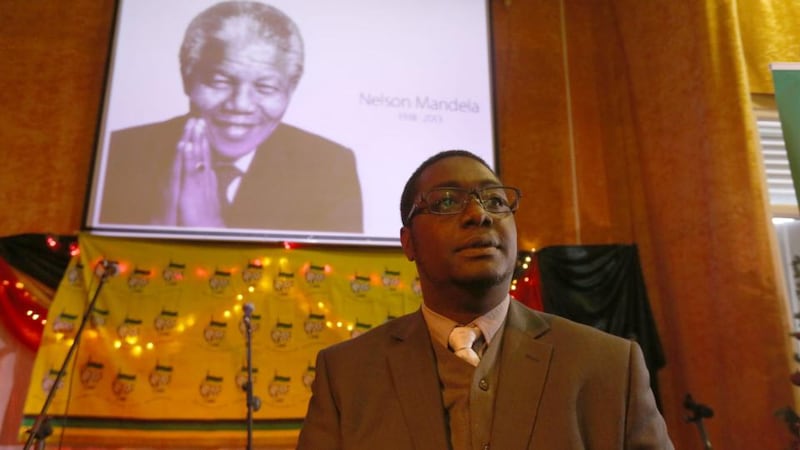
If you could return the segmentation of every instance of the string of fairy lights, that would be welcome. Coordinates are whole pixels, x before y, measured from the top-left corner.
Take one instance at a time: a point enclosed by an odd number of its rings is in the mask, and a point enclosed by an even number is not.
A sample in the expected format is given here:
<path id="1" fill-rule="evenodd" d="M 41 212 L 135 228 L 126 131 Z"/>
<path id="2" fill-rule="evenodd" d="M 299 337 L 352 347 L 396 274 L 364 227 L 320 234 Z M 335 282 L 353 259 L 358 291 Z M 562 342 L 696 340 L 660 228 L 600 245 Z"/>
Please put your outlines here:
<path id="1" fill-rule="evenodd" d="M 37 331 L 41 331 L 47 323 L 47 305 L 50 299 L 37 298 L 33 290 L 28 288 L 24 281 L 20 280 L 7 263 L 8 270 L 3 270 L 0 281 L 0 295 L 8 299 L 18 318 L 25 317 Z M 49 234 L 44 237 L 44 246 L 54 253 L 62 253 L 66 251 L 70 257 L 78 256 L 80 252 L 77 240 L 71 236 L 61 236 Z"/>
<path id="2" fill-rule="evenodd" d="M 39 302 L 25 287 L 24 282 L 7 279 L 3 279 L 0 283 L 2 285 L 3 295 L 7 295 L 10 293 L 10 289 L 15 289 L 20 297 L 29 299 L 32 301 Z M 27 308 L 24 314 L 31 320 L 40 323 L 43 327 L 46 323 L 46 317 L 42 314 L 30 308 Z"/>
<path id="3" fill-rule="evenodd" d="M 530 282 L 529 270 L 532 263 L 534 253 L 537 249 L 533 248 L 528 251 L 522 251 L 518 252 L 517 260 L 514 274 L 512 278 L 510 289 L 513 293 L 518 290 L 521 283 L 526 283 Z"/>
<path id="4" fill-rule="evenodd" d="M 25 286 L 24 282 L 16 279 L 13 272 L 3 273 L 3 278 L 0 282 L 1 295 L 8 297 L 16 310 L 17 314 L 21 314 L 29 320 L 38 324 L 37 328 L 43 328 L 47 323 L 46 310 L 49 299 L 39 299 Z M 515 269 L 510 288 L 512 292 L 518 291 L 524 285 L 530 282 L 529 270 L 532 263 L 532 258 L 537 249 L 533 248 L 527 251 L 519 251 L 517 259 Z M 62 246 L 67 245 L 70 258 L 80 255 L 80 250 L 77 240 L 71 238 L 66 245 L 64 239 L 54 235 L 46 235 L 45 240 L 46 247 L 54 251 L 59 251 L 63 250 Z M 284 242 L 283 247 L 288 250 L 298 248 L 298 243 Z M 16 299 L 24 299 L 29 301 L 13 301 Z M 330 327 L 331 323 L 326 325 Z"/>

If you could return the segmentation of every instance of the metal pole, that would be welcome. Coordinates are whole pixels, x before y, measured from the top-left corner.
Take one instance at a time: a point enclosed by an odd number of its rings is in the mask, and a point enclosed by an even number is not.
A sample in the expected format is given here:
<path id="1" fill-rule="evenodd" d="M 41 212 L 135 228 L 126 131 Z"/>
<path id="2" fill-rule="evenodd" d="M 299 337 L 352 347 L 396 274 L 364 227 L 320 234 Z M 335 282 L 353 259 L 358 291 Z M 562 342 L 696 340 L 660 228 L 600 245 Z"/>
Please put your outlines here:
<path id="1" fill-rule="evenodd" d="M 260 410 L 260 399 L 253 394 L 253 378 L 252 355 L 252 315 L 254 308 L 253 303 L 246 303 L 243 307 L 244 314 L 243 319 L 245 327 L 246 349 L 247 379 L 244 388 L 246 392 L 247 414 L 247 439 L 246 450 L 252 450 L 253 418 L 253 412 Z"/>
<path id="2" fill-rule="evenodd" d="M 44 448 L 44 441 L 52 432 L 52 428 L 47 417 L 47 411 L 55 395 L 57 388 L 78 345 L 83 331 L 98 298 L 101 290 L 108 278 L 116 274 L 117 269 L 114 261 L 103 260 L 97 264 L 103 266 L 103 272 L 100 276 L 99 282 L 94 294 L 87 308 L 84 313 L 82 320 L 76 332 L 75 338 L 67 353 L 57 374 L 55 380 L 50 389 L 41 410 L 29 432 L 27 440 L 24 446 L 24 450 L 29 450 L 35 441 L 39 441 L 37 448 Z"/>

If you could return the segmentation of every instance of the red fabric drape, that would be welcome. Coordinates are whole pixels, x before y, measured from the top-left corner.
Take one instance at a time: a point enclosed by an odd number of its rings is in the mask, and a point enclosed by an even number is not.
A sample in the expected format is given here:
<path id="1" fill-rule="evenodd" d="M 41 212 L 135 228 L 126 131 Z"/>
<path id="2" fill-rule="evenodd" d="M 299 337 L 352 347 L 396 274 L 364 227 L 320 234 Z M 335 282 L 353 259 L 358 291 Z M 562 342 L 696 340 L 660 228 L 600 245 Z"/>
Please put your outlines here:
<path id="1" fill-rule="evenodd" d="M 528 268 L 518 277 L 514 290 L 510 293 L 513 297 L 522 303 L 531 308 L 539 311 L 543 311 L 543 305 L 541 293 L 540 275 L 538 265 L 535 258 L 531 258 Z"/>
<path id="2" fill-rule="evenodd" d="M 35 351 L 39 345 L 44 326 L 41 321 L 46 318 L 47 309 L 33 300 L 25 289 L 17 286 L 18 280 L 11 268 L 5 260 L 0 259 L 0 318 L 7 330 L 29 348 Z M 32 318 L 36 316 L 36 321 Z"/>

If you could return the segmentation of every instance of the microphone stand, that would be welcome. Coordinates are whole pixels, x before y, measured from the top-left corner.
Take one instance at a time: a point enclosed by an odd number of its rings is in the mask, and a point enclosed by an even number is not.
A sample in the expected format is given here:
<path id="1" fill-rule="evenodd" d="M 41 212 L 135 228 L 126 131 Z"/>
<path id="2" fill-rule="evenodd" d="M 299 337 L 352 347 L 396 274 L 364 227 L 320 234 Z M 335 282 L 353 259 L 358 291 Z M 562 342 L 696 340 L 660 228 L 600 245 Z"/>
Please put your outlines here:
<path id="1" fill-rule="evenodd" d="M 703 418 L 709 418 L 713 417 L 713 410 L 706 405 L 695 403 L 690 394 L 687 393 L 684 403 L 684 407 L 692 412 L 692 416 L 686 417 L 687 422 L 694 422 L 697 428 L 704 445 L 704 450 L 712 450 L 712 446 L 703 424 Z"/>
<path id="2" fill-rule="evenodd" d="M 32 427 L 28 432 L 29 434 L 23 450 L 29 450 L 35 441 L 37 448 L 43 450 L 45 447 L 45 439 L 52 434 L 52 427 L 47 416 L 47 411 L 54 397 L 58 387 L 70 361 L 72 356 L 77 348 L 83 331 L 98 298 L 102 288 L 106 281 L 117 272 L 117 263 L 114 261 L 103 260 L 97 264 L 103 268 L 99 280 L 98 285 L 90 302 L 84 314 L 81 322 L 76 332 L 75 338 L 66 355 L 51 387 L 39 414 L 35 420 Z"/>
<path id="3" fill-rule="evenodd" d="M 246 392 L 247 418 L 247 439 L 246 450 L 252 450 L 253 418 L 253 412 L 259 410 L 261 405 L 260 397 L 254 396 L 253 391 L 252 345 L 252 325 L 251 320 L 254 307 L 251 303 L 246 303 L 243 307 L 244 314 L 243 319 L 245 327 L 246 350 L 247 380 L 243 387 Z"/>

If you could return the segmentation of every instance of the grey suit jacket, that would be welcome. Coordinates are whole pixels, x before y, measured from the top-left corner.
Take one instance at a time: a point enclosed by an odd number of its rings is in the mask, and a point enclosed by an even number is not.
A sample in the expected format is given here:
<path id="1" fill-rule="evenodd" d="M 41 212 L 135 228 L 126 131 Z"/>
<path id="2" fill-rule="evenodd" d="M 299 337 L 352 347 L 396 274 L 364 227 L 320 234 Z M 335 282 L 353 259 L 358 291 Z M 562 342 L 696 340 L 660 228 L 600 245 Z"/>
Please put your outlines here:
<path id="1" fill-rule="evenodd" d="M 559 317 L 534 311 L 512 299 L 504 332 L 500 357 L 500 376 L 491 431 L 491 448 L 501 450 L 528 449 L 672 449 L 664 421 L 656 407 L 642 353 L 637 344 Z M 357 338 L 322 350 L 318 355 L 313 393 L 298 445 L 300 450 L 350 449 L 373 450 L 411 449 L 422 450 L 449 449 L 449 444 L 432 343 L 421 311 L 391 321 Z"/>

